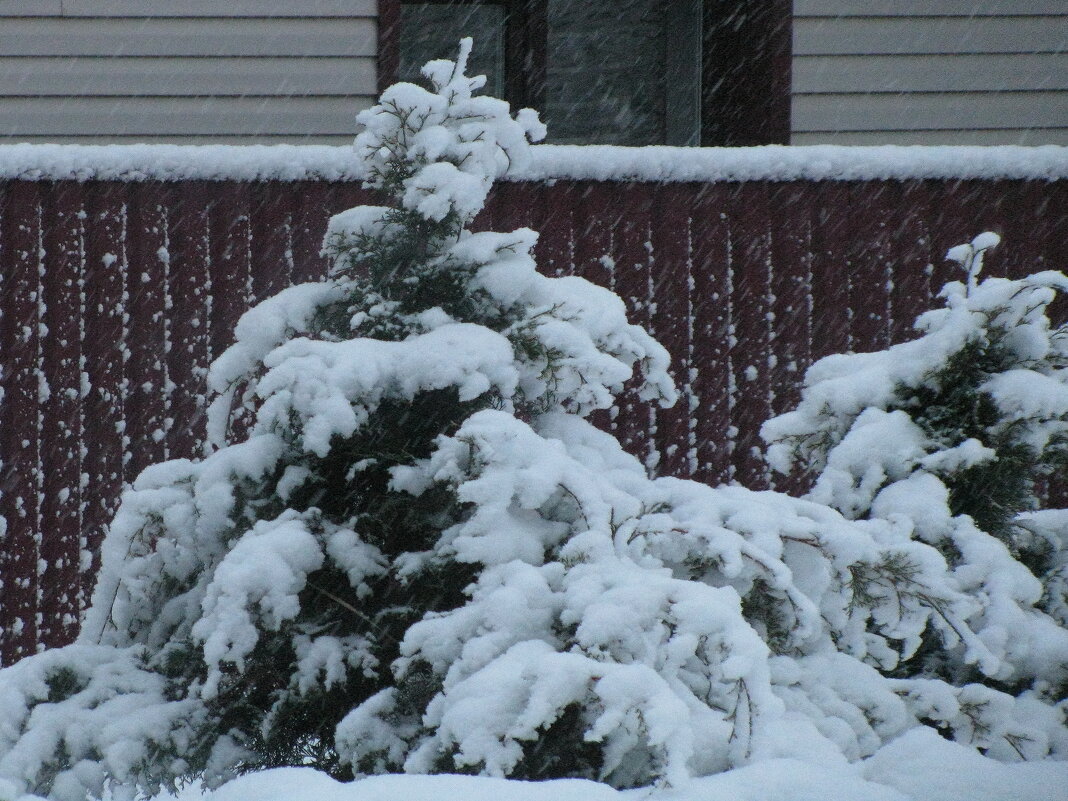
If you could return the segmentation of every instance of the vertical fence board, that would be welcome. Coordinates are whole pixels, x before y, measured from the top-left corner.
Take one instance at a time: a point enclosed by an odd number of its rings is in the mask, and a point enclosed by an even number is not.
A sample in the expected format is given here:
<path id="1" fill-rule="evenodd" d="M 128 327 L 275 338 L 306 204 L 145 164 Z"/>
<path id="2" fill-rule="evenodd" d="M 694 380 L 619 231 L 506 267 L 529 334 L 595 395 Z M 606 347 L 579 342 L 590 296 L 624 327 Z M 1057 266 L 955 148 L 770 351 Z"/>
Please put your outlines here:
<path id="1" fill-rule="evenodd" d="M 543 218 L 545 211 L 543 200 L 544 192 L 540 186 L 508 181 L 497 183 L 491 197 L 490 202 L 495 208 L 495 229 L 506 233 L 521 228 L 529 228 L 539 232 L 544 229 Z M 576 248 L 582 237 L 576 234 Z M 587 183 L 583 188 L 583 193 L 590 187 Z"/>
<path id="2" fill-rule="evenodd" d="M 1046 268 L 1046 244 L 1050 238 L 1051 217 L 1047 195 L 1031 181 L 1016 180 L 998 182 L 997 221 L 993 224 L 1002 238 L 1002 243 L 985 260 L 984 274 L 1002 274 L 1015 278 L 1021 278 Z M 984 205 L 991 205 L 990 191 L 984 186 L 980 190 Z M 1026 218 L 1015 210 L 1024 208 L 1031 209 L 1031 213 Z"/>
<path id="3" fill-rule="evenodd" d="M 497 204 L 493 202 L 493 188 L 487 197 L 487 201 L 483 207 L 472 221 L 470 225 L 470 229 L 477 232 L 490 231 L 499 231 L 501 229 L 496 218 Z"/>
<path id="4" fill-rule="evenodd" d="M 769 358 L 771 354 L 771 236 L 766 182 L 752 182 L 737 186 L 734 193 L 734 207 L 730 219 L 732 286 L 732 308 L 734 312 L 734 327 L 730 342 L 732 378 L 737 399 L 734 405 L 733 425 L 737 430 L 733 459 L 737 480 L 744 485 L 756 489 L 766 489 L 768 482 L 767 469 L 762 456 L 762 442 L 759 436 L 760 426 L 771 414 Z"/>
<path id="5" fill-rule="evenodd" d="M 47 388 L 40 450 L 44 476 L 42 485 L 40 546 L 38 568 L 39 594 L 39 645 L 52 646 L 64 643 L 74 635 L 79 617 L 78 598 L 82 521 L 81 507 L 83 398 L 81 325 L 84 313 L 82 294 L 85 255 L 84 242 L 85 215 L 81 188 L 70 181 L 46 185 L 44 240 L 45 255 L 41 279 L 44 294 L 43 369 Z"/>
<path id="6" fill-rule="evenodd" d="M 1005 259 L 1010 253 L 1017 266 L 1015 273 L 1021 276 L 1049 269 L 1058 269 L 1051 246 L 1054 242 L 1053 231 L 1057 214 L 1065 214 L 1065 209 L 1056 207 L 1053 193 L 1047 183 L 1030 180 L 1013 182 L 1012 192 L 1007 201 L 1019 208 L 1031 210 L 1029 215 L 1007 214 L 1005 220 L 1004 240 L 999 249 Z"/>
<path id="7" fill-rule="evenodd" d="M 647 187 L 630 183 L 617 185 L 618 223 L 614 223 L 615 233 L 611 257 L 614 261 L 615 289 L 626 305 L 630 322 L 648 329 L 652 328 L 651 304 L 652 262 L 655 257 L 651 240 L 651 212 L 646 195 Z M 659 456 L 654 435 L 656 423 L 656 408 L 640 400 L 636 388 L 637 380 L 631 379 L 617 401 L 617 433 L 625 449 L 640 459 L 651 469 L 655 468 Z"/>
<path id="8" fill-rule="evenodd" d="M 983 191 L 983 182 L 972 180 L 956 180 L 943 182 L 929 182 L 932 196 L 931 235 L 931 290 L 935 296 L 948 281 L 963 281 L 965 276 L 957 264 L 946 259 L 945 254 L 951 247 L 969 242 L 978 234 L 989 229 L 1003 234 L 1003 227 L 1000 223 L 1001 206 L 995 197 L 992 203 Z"/>
<path id="9" fill-rule="evenodd" d="M 1046 186 L 1046 198 L 1049 202 L 1048 208 L 1049 214 L 1048 241 L 1046 247 L 1047 260 L 1049 269 L 1054 269 L 1068 273 L 1068 180 L 1049 184 L 1040 183 L 1039 186 Z M 1061 294 L 1050 307 L 1050 316 L 1054 322 L 1063 324 L 1068 321 L 1068 294 Z"/>
<path id="10" fill-rule="evenodd" d="M 998 180 L 994 181 L 970 181 L 969 205 L 979 209 L 970 238 L 983 231 L 989 230 L 998 233 L 1002 238 L 1002 244 L 986 256 L 984 263 L 983 277 L 993 274 L 1003 275 L 1012 278 L 1022 278 L 1031 272 L 1031 265 L 1026 256 L 1027 245 L 1016 241 L 1014 248 L 1012 220 L 1017 216 L 1021 199 L 1020 194 L 1025 182 L 1017 180 Z"/>
<path id="11" fill-rule="evenodd" d="M 252 270 L 250 246 L 250 184 L 234 182 L 213 186 L 214 201 L 209 212 L 210 242 L 209 246 L 212 288 L 212 297 L 209 332 L 212 356 L 216 357 L 233 341 L 234 329 L 241 314 L 245 311 L 246 291 L 252 280 Z"/>
<path id="12" fill-rule="evenodd" d="M 290 193 L 281 190 L 274 184 L 264 182 L 254 184 L 250 205 L 252 281 L 254 302 L 258 302 L 275 294 L 282 289 L 290 285 L 293 272 L 293 227 L 295 204 Z"/>
<path id="13" fill-rule="evenodd" d="M 891 327 L 891 338 L 894 343 L 905 341 L 915 336 L 913 324 L 918 314 L 930 307 L 931 297 L 930 279 L 932 267 L 929 191 L 923 182 L 913 180 L 901 184 L 894 222 L 890 232 L 892 252 Z"/>
<path id="14" fill-rule="evenodd" d="M 655 444 L 660 457 L 658 472 L 666 475 L 687 476 L 691 473 L 688 455 L 691 446 L 689 440 L 690 401 L 692 394 L 689 381 L 692 317 L 690 306 L 691 294 L 691 207 L 696 188 L 685 184 L 666 184 L 654 189 L 651 225 L 651 249 L 653 257 L 651 268 L 650 317 L 652 331 L 671 356 L 671 374 L 680 395 L 673 408 L 655 408 L 656 421 Z"/>
<path id="15" fill-rule="evenodd" d="M 217 358 L 233 341 L 238 320 L 247 309 L 250 290 L 253 284 L 252 255 L 251 248 L 250 187 L 248 183 L 213 184 L 213 198 L 209 213 L 209 257 L 211 276 L 211 290 L 209 315 L 209 351 L 212 359 Z M 208 433 L 209 439 L 214 436 L 240 436 L 248 422 L 243 415 L 230 421 L 226 431 Z"/>
<path id="16" fill-rule="evenodd" d="M 691 461 L 695 466 L 693 478 L 716 485 L 730 479 L 730 445 L 731 441 L 729 337 L 732 326 L 730 253 L 731 244 L 726 211 L 730 192 L 722 185 L 704 186 L 695 199 L 692 218 L 693 236 L 693 301 L 690 308 L 694 319 L 693 372 L 690 380 L 695 412 L 694 442 L 691 448 Z"/>
<path id="17" fill-rule="evenodd" d="M 201 453 L 204 437 L 204 400 L 206 396 L 205 377 L 210 358 L 209 328 L 212 296 L 210 262 L 210 248 L 209 205 L 198 201 L 206 196 L 208 190 L 202 181 L 189 181 L 167 190 L 170 196 L 169 225 L 169 273 L 168 287 L 174 307 L 186 310 L 180 315 L 172 315 L 168 369 L 175 388 L 171 400 L 171 417 L 174 422 L 168 437 L 171 456 L 189 457 Z"/>
<path id="18" fill-rule="evenodd" d="M 320 181 L 304 181 L 293 187 L 293 194 L 299 203 L 293 225 L 293 248 L 294 270 L 292 277 L 294 284 L 319 280 L 324 276 L 327 268 L 326 260 L 319 254 L 322 248 L 326 224 L 331 214 L 330 207 L 330 185 Z"/>
<path id="19" fill-rule="evenodd" d="M 1068 181 L 1060 181 L 1055 183 L 1035 182 L 1046 191 L 1042 198 L 1048 201 L 1047 212 L 1049 219 L 1047 231 L 1048 238 L 1045 249 L 1047 268 L 1068 272 Z M 1068 508 L 1068 476 L 1060 475 L 1049 482 L 1048 493 L 1048 501 L 1051 508 Z M 1049 307 L 1049 315 L 1054 324 L 1068 324 L 1068 293 L 1061 293 Z"/>
<path id="20" fill-rule="evenodd" d="M 769 186 L 768 212 L 777 223 L 772 233 L 772 303 L 773 335 L 772 350 L 775 360 L 771 370 L 773 413 L 780 414 L 792 408 L 799 400 L 798 388 L 805 370 L 811 362 L 812 333 L 811 329 L 812 263 L 811 198 L 804 184 L 797 182 L 786 182 Z"/>
<path id="21" fill-rule="evenodd" d="M 573 181 L 561 181 L 551 186 L 547 186 L 542 189 L 542 211 L 538 243 L 535 249 L 536 260 L 541 272 L 550 276 L 572 275 L 574 271 L 574 260 L 575 224 L 574 217 L 576 201 L 581 196 Z"/>
<path id="22" fill-rule="evenodd" d="M 131 388 L 131 379 L 127 372 L 129 356 L 127 330 L 130 321 L 128 280 L 132 274 L 125 237 L 129 224 L 128 208 L 123 187 L 112 183 L 92 183 L 85 186 L 86 225 L 85 230 L 83 355 L 87 395 L 83 402 L 87 448 L 84 478 L 83 520 L 81 548 L 85 554 L 93 556 L 92 569 L 85 573 L 80 606 L 84 609 L 89 591 L 88 580 L 97 567 L 95 559 L 104 530 L 114 513 L 122 486 L 125 455 L 133 449 L 126 418 L 126 400 Z"/>
<path id="23" fill-rule="evenodd" d="M 892 181 L 866 181 L 853 183 L 850 188 L 849 217 L 849 241 L 846 249 L 850 292 L 849 302 L 852 313 L 850 323 L 850 339 L 853 351 L 867 352 L 886 348 L 890 342 L 893 245 L 890 232 L 891 218 L 898 203 L 898 194 Z"/>
<path id="24" fill-rule="evenodd" d="M 130 380 L 126 398 L 126 431 L 131 450 L 125 455 L 124 478 L 128 483 L 147 466 L 164 460 L 170 456 L 166 437 L 173 424 L 171 407 L 173 390 L 168 361 L 171 345 L 171 321 L 175 313 L 170 287 L 169 199 L 161 184 L 148 182 L 128 185 L 126 257 L 131 269 L 127 279 L 130 313 L 127 368 Z"/>
<path id="25" fill-rule="evenodd" d="M 1014 278 L 1022 278 L 1031 272 L 1031 266 L 1021 250 L 1013 246 L 1011 221 L 1017 216 L 1020 201 L 1020 190 L 1025 182 L 1014 180 L 998 180 L 994 181 L 969 181 L 967 199 L 968 205 L 978 210 L 970 233 L 966 232 L 963 241 L 968 241 L 977 234 L 987 230 L 997 232 L 1004 242 L 985 257 L 982 277 L 994 274 Z M 1023 250 L 1028 250 L 1025 243 Z"/>
<path id="26" fill-rule="evenodd" d="M 26 300 L 19 297 L 11 275 L 4 268 L 13 261 L 9 228 L 16 218 L 17 210 L 9 206 L 10 181 L 0 182 L 0 279 L 0 298 L 6 299 L 0 306 L 0 536 L 9 544 L 25 528 L 18 516 L 16 479 L 22 471 L 14 457 L 24 433 L 14 413 L 14 399 L 18 394 L 14 379 L 16 372 L 16 349 L 20 348 L 22 338 L 16 321 Z M 5 615 L 5 587 L 14 581 L 15 577 L 3 571 L 6 561 L 0 551 L 0 619 Z M 0 665 L 7 663 L 3 651 L 6 644 L 3 629 L 7 627 L 0 624 Z"/>
<path id="27" fill-rule="evenodd" d="M 942 287 L 949 281 L 961 280 L 963 276 L 957 265 L 945 259 L 945 254 L 950 247 L 967 242 L 978 232 L 971 209 L 961 208 L 957 204 L 965 200 L 967 182 L 959 181 L 946 182 L 926 181 L 925 185 L 931 195 L 930 236 L 930 286 L 932 297 L 937 296 Z"/>
<path id="28" fill-rule="evenodd" d="M 772 259 L 771 294 L 772 332 L 770 373 L 772 414 L 781 414 L 795 407 L 800 398 L 800 388 L 805 371 L 812 361 L 812 218 L 811 196 L 802 182 L 785 182 L 769 186 L 768 207 L 772 220 L 776 221 L 772 233 Z M 795 476 L 784 476 L 769 471 L 769 482 L 776 489 L 799 494 L 804 491 L 804 484 Z"/>
<path id="29" fill-rule="evenodd" d="M 849 322 L 851 316 L 849 306 L 849 280 L 845 250 L 849 241 L 848 214 L 850 200 L 848 185 L 831 182 L 820 182 L 812 185 L 815 206 L 814 210 L 812 278 L 812 323 L 813 361 L 833 353 L 842 353 L 850 349 Z"/>
<path id="30" fill-rule="evenodd" d="M 615 292 L 616 266 L 614 259 L 614 229 L 613 220 L 606 211 L 613 208 L 616 194 L 613 184 L 587 182 L 576 196 L 574 260 L 575 274 L 611 291 Z M 617 408 L 596 411 L 589 419 L 602 430 L 614 433 L 618 431 Z M 514 184 L 509 199 L 512 206 L 521 208 L 521 185 Z M 532 228 L 542 224 L 540 218 L 535 218 Z"/>
<path id="31" fill-rule="evenodd" d="M 40 504 L 41 495 L 40 432 L 43 409 L 39 365 L 41 325 L 40 264 L 43 246 L 41 188 L 38 183 L 14 181 L 7 185 L 2 232 L 4 290 L 3 345 L 3 420 L 0 435 L 4 448 L 0 477 L 0 505 L 9 528 L 0 555 L 0 577 L 3 581 L 3 624 L 0 629 L 3 663 L 8 664 L 35 651 L 37 643 L 38 540 L 41 531 Z"/>

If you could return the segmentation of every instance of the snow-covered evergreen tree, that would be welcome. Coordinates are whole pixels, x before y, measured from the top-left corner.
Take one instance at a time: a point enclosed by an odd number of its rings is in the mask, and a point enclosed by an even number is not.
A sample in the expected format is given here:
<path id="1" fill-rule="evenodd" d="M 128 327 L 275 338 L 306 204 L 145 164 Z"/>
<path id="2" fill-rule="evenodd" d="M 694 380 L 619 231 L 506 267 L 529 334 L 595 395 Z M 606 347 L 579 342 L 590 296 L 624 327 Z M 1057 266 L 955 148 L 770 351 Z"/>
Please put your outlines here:
<path id="1" fill-rule="evenodd" d="M 0 775 L 18 788 L 71 801 L 111 786 L 120 798 L 198 776 L 215 785 L 236 773 L 279 765 L 313 765 L 338 777 L 388 771 L 481 773 L 522 778 L 587 777 L 622 786 L 671 782 L 781 755 L 839 764 L 865 757 L 897 734 L 931 719 L 1000 757 L 1068 755 L 1063 714 L 1038 692 L 1017 698 L 988 687 L 882 675 L 908 660 L 932 630 L 947 651 L 991 674 L 1015 661 L 1018 637 L 974 625 L 985 605 L 975 577 L 949 568 L 946 554 L 898 521 L 853 521 L 819 503 L 668 478 L 650 479 L 639 461 L 585 420 L 637 373 L 647 399 L 673 401 L 665 351 L 641 329 L 628 324 L 621 299 L 578 278 L 544 278 L 534 270 L 534 232 L 472 233 L 468 229 L 493 180 L 524 159 L 542 129 L 533 114 L 472 93 L 482 84 L 464 75 L 468 41 L 457 62 L 433 61 L 425 70 L 431 90 L 400 83 L 362 115 L 356 153 L 392 205 L 353 209 L 332 218 L 325 245 L 334 267 L 328 280 L 287 289 L 242 317 L 235 344 L 211 368 L 213 454 L 149 467 L 128 492 L 105 540 L 101 575 L 79 643 L 29 658 L 0 672 Z M 1043 620 L 1024 570 L 990 615 L 1037 633 Z M 1035 649 L 1028 665 L 1046 671 Z"/>
<path id="2" fill-rule="evenodd" d="M 933 631 L 926 634 L 923 648 L 896 672 L 975 680 L 1017 692 L 1035 685 L 1056 701 L 1068 694 L 1068 581 L 1068 514 L 1055 510 L 1042 511 L 1036 488 L 1049 479 L 1064 482 L 1068 465 L 1068 325 L 1053 326 L 1047 312 L 1058 293 L 1068 290 L 1068 276 L 1052 270 L 1019 279 L 979 278 L 986 252 L 1000 243 L 997 235 L 989 232 L 950 250 L 946 257 L 962 266 L 966 279 L 947 284 L 940 293 L 946 306 L 923 314 L 916 322 L 919 338 L 878 352 L 829 356 L 809 368 L 799 408 L 764 424 L 770 464 L 784 473 L 799 468 L 815 479 L 808 498 L 835 508 L 851 519 L 880 518 L 910 530 L 915 538 L 939 548 L 964 588 L 981 601 L 969 623 L 1006 654 L 995 670 L 946 650 Z M 1051 618 L 1018 610 L 1036 602 Z"/>

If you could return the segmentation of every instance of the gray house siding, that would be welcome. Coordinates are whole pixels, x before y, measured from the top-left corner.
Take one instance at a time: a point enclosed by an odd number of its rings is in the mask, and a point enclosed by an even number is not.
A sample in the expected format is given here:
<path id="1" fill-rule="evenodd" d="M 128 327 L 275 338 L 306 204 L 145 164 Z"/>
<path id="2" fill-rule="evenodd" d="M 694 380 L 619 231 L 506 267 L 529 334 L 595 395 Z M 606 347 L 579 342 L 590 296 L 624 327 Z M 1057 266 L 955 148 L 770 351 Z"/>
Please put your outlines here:
<path id="1" fill-rule="evenodd" d="M 0 0 L 0 142 L 346 143 L 352 140 L 354 113 L 370 104 L 377 88 L 377 1 L 367 0 Z M 792 139 L 793 144 L 1068 144 L 1068 0 L 794 0 Z M 557 31 L 551 30 L 548 65 L 551 90 L 543 110 L 557 140 L 629 143 L 689 141 L 670 126 L 681 118 L 692 129 L 692 102 L 672 103 L 683 84 L 669 58 L 678 56 L 680 38 L 651 23 L 700 0 L 628 0 L 581 3 L 550 0 Z M 634 40 L 603 55 L 587 50 L 605 39 L 591 8 L 616 21 L 623 17 Z M 587 105 L 600 98 L 617 111 L 580 116 L 568 112 L 577 100 Z M 567 50 L 577 45 L 598 66 L 579 65 Z M 587 131 L 595 122 L 606 130 Z"/>
<path id="2" fill-rule="evenodd" d="M 352 140 L 355 112 L 368 106 L 376 92 L 377 27 L 376 0 L 31 0 L 0 0 L 0 141 L 79 142 L 269 143 L 273 142 L 344 143 Z"/>
<path id="3" fill-rule="evenodd" d="M 792 117 L 793 144 L 1068 144 L 1068 3 L 1063 0 L 795 0 Z"/>

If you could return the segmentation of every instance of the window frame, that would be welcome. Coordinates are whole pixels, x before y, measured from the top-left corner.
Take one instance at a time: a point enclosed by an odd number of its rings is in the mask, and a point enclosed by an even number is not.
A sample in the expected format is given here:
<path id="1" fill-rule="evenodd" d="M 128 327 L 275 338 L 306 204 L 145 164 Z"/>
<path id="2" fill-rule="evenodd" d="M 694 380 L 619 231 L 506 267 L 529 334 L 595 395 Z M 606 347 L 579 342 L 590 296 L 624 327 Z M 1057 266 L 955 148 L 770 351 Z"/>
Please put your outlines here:
<path id="1" fill-rule="evenodd" d="M 543 108 L 545 95 L 546 56 L 548 35 L 547 14 L 547 0 L 412 0 L 412 4 L 449 5 L 494 5 L 503 7 L 505 15 L 504 68 L 505 98 L 515 107 Z M 396 80 L 400 62 L 400 16 L 403 0 L 379 0 L 379 91 L 384 89 Z"/>
<path id="2" fill-rule="evenodd" d="M 714 0 L 667 0 L 666 28 L 672 45 L 665 51 L 665 143 L 675 145 L 730 146 L 790 144 L 790 127 L 793 0 L 737 0 L 729 5 L 732 13 L 725 18 L 722 5 Z M 435 4 L 492 4 L 505 6 L 505 75 L 506 99 L 515 107 L 545 108 L 548 41 L 548 0 L 417 0 Z M 394 82 L 399 68 L 400 7 L 404 0 L 378 0 L 379 20 L 378 86 L 380 91 Z"/>

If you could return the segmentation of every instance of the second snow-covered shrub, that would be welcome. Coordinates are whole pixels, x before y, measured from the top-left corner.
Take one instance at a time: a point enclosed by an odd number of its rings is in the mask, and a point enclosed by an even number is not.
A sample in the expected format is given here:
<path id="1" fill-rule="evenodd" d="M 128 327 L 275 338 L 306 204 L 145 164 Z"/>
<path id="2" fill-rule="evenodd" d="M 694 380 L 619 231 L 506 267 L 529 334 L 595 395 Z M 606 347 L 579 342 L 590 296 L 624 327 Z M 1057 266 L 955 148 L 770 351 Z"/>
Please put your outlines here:
<path id="1" fill-rule="evenodd" d="M 1033 688 L 1039 695 L 1059 702 L 1068 690 L 1068 634 L 1065 630 L 1065 556 L 1068 540 L 1063 513 L 1033 513 L 1040 506 L 1036 488 L 1046 479 L 1063 481 L 1068 463 L 1068 328 L 1052 324 L 1047 311 L 1059 292 L 1068 291 L 1068 276 L 1051 270 L 1016 280 L 979 277 L 984 253 L 998 244 L 998 236 L 988 232 L 947 254 L 965 269 L 966 281 L 948 283 L 941 293 L 945 307 L 924 313 L 916 322 L 920 337 L 878 352 L 829 356 L 810 367 L 798 409 L 767 422 L 763 429 L 772 466 L 784 472 L 799 467 L 815 478 L 808 499 L 834 507 L 852 519 L 881 519 L 941 551 L 958 583 L 977 603 L 968 623 L 999 658 L 992 662 L 974 661 L 928 632 L 925 645 L 901 672 L 957 680 L 966 677 L 1018 693 Z"/>

